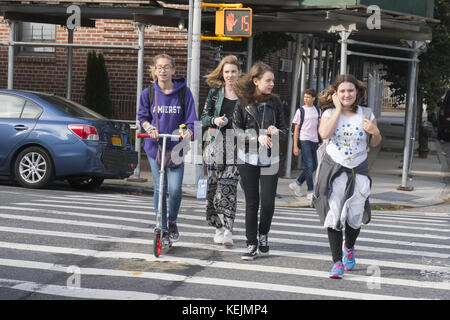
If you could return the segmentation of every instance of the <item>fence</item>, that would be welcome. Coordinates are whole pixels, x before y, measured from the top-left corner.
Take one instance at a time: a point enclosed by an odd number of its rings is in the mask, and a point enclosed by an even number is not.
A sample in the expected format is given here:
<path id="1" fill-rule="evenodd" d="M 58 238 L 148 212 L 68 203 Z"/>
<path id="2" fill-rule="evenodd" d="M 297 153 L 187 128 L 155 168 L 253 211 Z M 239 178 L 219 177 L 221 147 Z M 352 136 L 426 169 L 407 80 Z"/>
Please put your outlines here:
<path id="1" fill-rule="evenodd" d="M 112 114 L 111 119 L 135 121 L 136 117 L 136 95 L 116 95 L 112 94 L 114 95 L 110 95 L 111 99 L 112 109 Z M 71 100 L 84 105 L 84 95 L 80 94 L 72 94 Z"/>

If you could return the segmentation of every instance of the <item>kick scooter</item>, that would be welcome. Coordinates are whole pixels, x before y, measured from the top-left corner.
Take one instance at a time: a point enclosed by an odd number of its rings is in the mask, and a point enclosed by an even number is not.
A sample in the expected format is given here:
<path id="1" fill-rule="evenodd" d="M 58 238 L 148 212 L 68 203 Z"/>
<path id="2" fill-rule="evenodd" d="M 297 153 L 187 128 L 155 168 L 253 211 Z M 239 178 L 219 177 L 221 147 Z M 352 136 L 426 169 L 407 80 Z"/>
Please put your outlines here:
<path id="1" fill-rule="evenodd" d="M 158 206 L 156 214 L 156 226 L 154 230 L 153 252 L 155 257 L 159 257 L 161 253 L 163 248 L 170 247 L 172 246 L 172 242 L 169 239 L 169 244 L 165 245 L 162 240 L 163 233 L 161 225 L 162 213 L 162 207 L 164 184 L 164 178 L 165 172 L 164 163 L 164 159 L 161 159 L 160 175 L 158 201 Z M 180 139 L 181 141 L 184 137 L 183 133 L 183 129 L 185 126 L 184 124 L 180 126 L 180 135 L 166 134 L 159 134 L 158 136 L 163 139 L 161 157 L 164 157 L 166 148 L 166 144 L 167 138 Z M 149 133 L 137 133 L 137 138 L 143 138 L 150 137 Z"/>

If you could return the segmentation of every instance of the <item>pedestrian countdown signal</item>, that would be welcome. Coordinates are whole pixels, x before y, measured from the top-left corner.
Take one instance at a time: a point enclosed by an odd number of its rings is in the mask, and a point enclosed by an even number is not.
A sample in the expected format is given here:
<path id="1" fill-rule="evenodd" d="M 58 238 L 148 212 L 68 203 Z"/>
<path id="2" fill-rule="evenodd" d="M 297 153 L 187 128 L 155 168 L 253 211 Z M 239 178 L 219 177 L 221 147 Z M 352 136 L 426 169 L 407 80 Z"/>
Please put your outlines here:
<path id="1" fill-rule="evenodd" d="M 217 36 L 221 37 L 225 36 L 232 37 L 251 37 L 252 33 L 252 8 L 223 8 L 216 11 L 215 32 Z"/>

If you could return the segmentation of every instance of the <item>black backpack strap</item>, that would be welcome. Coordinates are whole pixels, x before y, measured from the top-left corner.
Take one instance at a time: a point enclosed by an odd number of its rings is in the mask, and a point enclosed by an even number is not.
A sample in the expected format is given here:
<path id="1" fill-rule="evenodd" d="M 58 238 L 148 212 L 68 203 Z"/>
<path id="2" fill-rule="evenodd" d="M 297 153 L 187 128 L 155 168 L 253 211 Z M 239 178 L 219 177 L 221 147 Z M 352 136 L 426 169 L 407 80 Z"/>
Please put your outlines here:
<path id="1" fill-rule="evenodd" d="M 183 115 L 185 114 L 185 100 L 186 90 L 186 86 L 183 86 L 178 92 L 178 97 Z"/>
<path id="2" fill-rule="evenodd" d="M 320 108 L 318 106 L 314 105 L 314 107 L 315 107 L 318 114 L 318 119 L 320 120 L 321 119 L 321 115 Z"/>
<path id="3" fill-rule="evenodd" d="M 149 112 L 150 117 L 152 117 L 151 107 L 153 103 L 154 97 L 154 88 L 152 83 L 148 88 L 148 100 L 149 106 L 148 104 Z M 151 123 L 151 120 L 150 121 Z"/>
<path id="4" fill-rule="evenodd" d="M 299 129 L 300 131 L 304 122 L 305 114 L 305 110 L 302 105 L 300 108 L 300 125 Z"/>

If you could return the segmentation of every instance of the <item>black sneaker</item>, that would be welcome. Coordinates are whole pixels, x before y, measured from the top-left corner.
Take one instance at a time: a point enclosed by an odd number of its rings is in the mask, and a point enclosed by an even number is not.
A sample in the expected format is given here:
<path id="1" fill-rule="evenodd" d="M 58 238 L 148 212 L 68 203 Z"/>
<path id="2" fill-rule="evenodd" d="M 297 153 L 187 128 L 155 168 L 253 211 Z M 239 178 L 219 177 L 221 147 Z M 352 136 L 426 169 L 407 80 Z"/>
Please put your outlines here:
<path id="1" fill-rule="evenodd" d="M 171 246 L 171 240 L 169 236 L 169 232 L 165 230 L 164 229 L 162 236 L 162 246 L 165 247 Z"/>
<path id="2" fill-rule="evenodd" d="M 247 252 L 243 255 L 241 257 L 242 260 L 248 260 L 250 261 L 255 259 L 257 255 L 257 245 L 248 245 L 247 248 Z"/>
<path id="3" fill-rule="evenodd" d="M 260 235 L 259 238 L 259 253 L 265 255 L 263 254 L 268 254 L 269 252 L 268 236 L 267 234 L 265 235 Z"/>
<path id="4" fill-rule="evenodd" d="M 169 236 L 170 240 L 174 242 L 178 241 L 180 237 L 179 234 L 176 222 L 174 221 L 169 221 Z"/>

